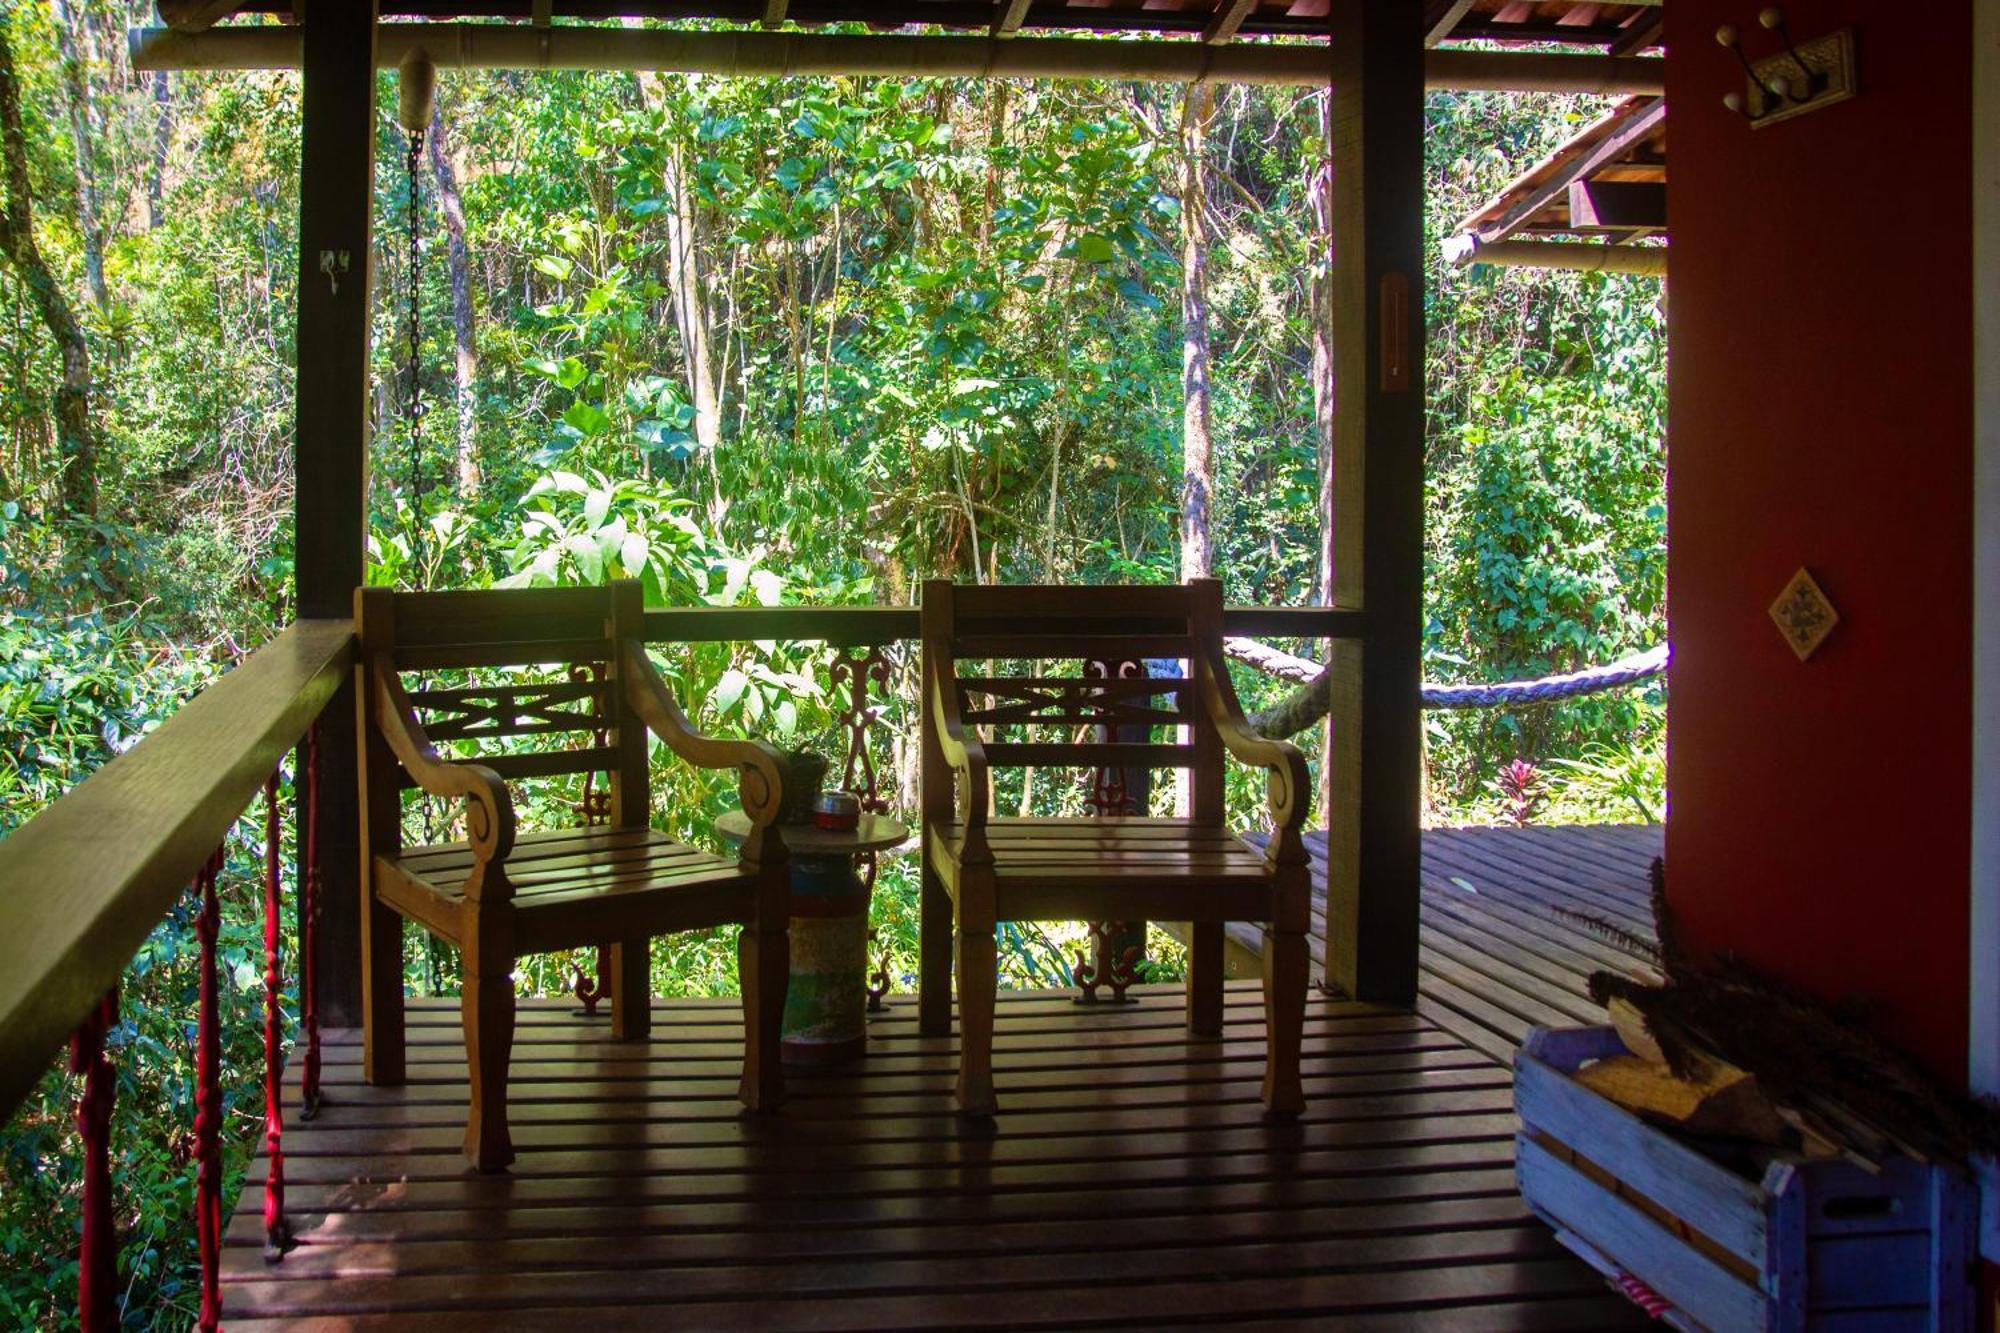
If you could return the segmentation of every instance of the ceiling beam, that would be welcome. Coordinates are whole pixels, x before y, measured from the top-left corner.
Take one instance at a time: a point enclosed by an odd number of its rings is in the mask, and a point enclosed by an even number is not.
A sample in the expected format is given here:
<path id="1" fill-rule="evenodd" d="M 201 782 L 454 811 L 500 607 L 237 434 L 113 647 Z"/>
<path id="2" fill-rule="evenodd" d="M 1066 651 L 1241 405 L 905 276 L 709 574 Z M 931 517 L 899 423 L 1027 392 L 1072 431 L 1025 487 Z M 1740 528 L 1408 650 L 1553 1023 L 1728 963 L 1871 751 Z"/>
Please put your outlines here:
<path id="1" fill-rule="evenodd" d="M 245 0 L 157 0 L 157 9 L 161 19 L 167 26 L 177 31 L 190 33 L 204 31 L 235 12 L 244 5 Z"/>
<path id="2" fill-rule="evenodd" d="M 1604 272 L 1663 277 L 1667 274 L 1668 247 L 1636 245 L 1514 240 L 1483 243 L 1468 235 L 1447 240 L 1445 251 L 1453 265 L 1480 264 L 1587 272 Z"/>
<path id="3" fill-rule="evenodd" d="M 558 27 L 540 32 L 517 25 L 439 24 L 382 24 L 377 45 L 381 65 L 395 68 L 411 50 L 423 50 L 440 68 L 613 69 L 750 76 L 829 75 L 1108 79 L 1324 87 L 1329 76 L 1325 44 L 1204 44 L 1163 41 L 972 37 Z M 1654 58 L 1481 51 L 1437 50 L 1424 54 L 1425 84 L 1435 89 L 1662 95 L 1664 62 Z M 149 70 L 241 70 L 298 68 L 301 48 L 296 28 L 264 25 L 185 34 L 157 28 L 133 29 L 129 36 L 135 66 Z"/>
<path id="4" fill-rule="evenodd" d="M 1219 0 L 1218 8 L 1213 18 L 1203 31 L 1202 39 L 1206 44 L 1219 45 L 1228 42 L 1234 38 L 1244 22 L 1257 7 L 1258 0 Z"/>

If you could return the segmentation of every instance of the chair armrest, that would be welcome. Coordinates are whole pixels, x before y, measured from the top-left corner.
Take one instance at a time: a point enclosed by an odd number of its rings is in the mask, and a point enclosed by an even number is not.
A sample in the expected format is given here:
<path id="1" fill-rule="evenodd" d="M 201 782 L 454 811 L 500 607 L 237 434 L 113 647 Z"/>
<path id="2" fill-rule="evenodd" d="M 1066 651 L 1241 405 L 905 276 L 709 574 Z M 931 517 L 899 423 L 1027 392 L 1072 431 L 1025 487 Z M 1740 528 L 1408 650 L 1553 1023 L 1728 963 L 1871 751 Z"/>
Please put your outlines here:
<path id="1" fill-rule="evenodd" d="M 955 684 L 955 666 L 949 654 L 937 650 L 928 676 L 926 705 L 931 711 L 939 751 L 960 778 L 958 797 L 960 819 L 966 839 L 961 858 L 969 861 L 991 860 L 985 842 L 989 800 L 990 770 L 981 741 L 962 723 Z"/>
<path id="2" fill-rule="evenodd" d="M 1227 752 L 1240 762 L 1268 769 L 1267 801 L 1273 824 L 1267 855 L 1275 863 L 1305 862 L 1306 856 L 1300 835 L 1310 806 L 1310 773 L 1303 753 L 1291 742 L 1261 737 L 1248 726 L 1221 653 L 1212 648 L 1196 657 L 1197 690 Z"/>
<path id="3" fill-rule="evenodd" d="M 384 655 L 373 660 L 368 674 L 374 685 L 373 719 L 394 756 L 424 791 L 442 799 L 465 801 L 468 839 L 476 861 L 483 866 L 501 866 L 514 845 L 516 822 L 509 791 L 500 776 L 490 768 L 473 763 L 449 761 L 440 756 L 419 721 L 391 661 Z M 496 887 L 504 888 L 504 879 Z"/>
<path id="4" fill-rule="evenodd" d="M 740 774 L 739 797 L 744 811 L 758 832 L 776 825 L 784 800 L 785 757 L 774 747 L 759 740 L 729 740 L 698 733 L 638 642 L 626 641 L 621 645 L 620 668 L 626 702 L 650 731 L 662 739 L 677 756 L 697 767 L 712 769 L 737 768 Z"/>

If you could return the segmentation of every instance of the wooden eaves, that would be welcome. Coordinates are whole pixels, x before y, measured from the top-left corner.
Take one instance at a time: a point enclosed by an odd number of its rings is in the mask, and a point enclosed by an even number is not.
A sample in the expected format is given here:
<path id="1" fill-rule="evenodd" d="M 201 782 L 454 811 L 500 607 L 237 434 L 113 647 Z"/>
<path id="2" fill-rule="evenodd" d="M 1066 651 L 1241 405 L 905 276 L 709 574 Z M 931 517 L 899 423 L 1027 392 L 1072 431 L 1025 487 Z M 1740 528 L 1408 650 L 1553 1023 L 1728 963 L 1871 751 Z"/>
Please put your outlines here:
<path id="1" fill-rule="evenodd" d="M 377 63 L 391 67 L 418 48 L 446 68 L 636 69 L 752 76 L 835 74 L 1121 79 L 1318 86 L 1328 77 L 1321 41 L 1241 42 L 1242 37 L 1325 38 L 1327 0 L 1153 0 L 1145 6 L 1094 6 L 1066 0 L 918 0 L 866 5 L 850 0 L 492 0 L 482 4 L 384 0 L 382 17 L 427 20 L 447 14 L 474 22 L 383 22 L 377 37 Z M 302 41 L 294 26 L 215 25 L 230 13 L 290 13 L 283 0 L 166 0 L 160 10 L 167 27 L 132 32 L 133 56 L 143 69 L 219 69 L 298 68 Z M 1436 49 L 1438 22 L 1428 32 L 1424 81 L 1435 88 L 1658 95 L 1663 89 L 1661 61 L 1630 55 Z M 1570 5 L 1567 0 L 1545 0 L 1527 11 L 1563 10 L 1557 19 L 1520 29 L 1537 40 L 1549 25 L 1580 34 L 1572 46 L 1602 45 L 1626 30 L 1602 15 L 1647 15 L 1657 6 L 1645 4 Z M 697 31 L 546 25 L 548 17 L 709 19 L 743 26 Z M 1522 6 L 1488 11 L 1475 0 L 1454 19 L 1485 32 Z M 870 33 L 801 32 L 798 27 L 859 20 L 878 30 Z M 915 25 L 947 29 L 947 36 L 895 31 Z M 1109 35 L 1199 40 L 1107 41 Z M 1594 24 L 1563 23 L 1570 15 L 1591 15 Z M 1048 36 L 1088 28 L 1097 37 Z M 504 20 L 537 19 L 534 29 Z"/>
<path id="2" fill-rule="evenodd" d="M 1630 97 L 1522 174 L 1464 218 L 1444 244 L 1446 255 L 1456 265 L 1471 263 L 1665 275 L 1667 249 L 1641 242 L 1666 238 L 1665 99 L 1656 97 Z M 1554 237 L 1588 237 L 1592 240 L 1558 240 Z"/>
<path id="3" fill-rule="evenodd" d="M 703 19 L 747 25 L 865 23 L 883 30 L 911 24 L 987 32 L 1002 38 L 1024 30 L 1069 30 L 1197 36 L 1211 43 L 1242 37 L 1325 36 L 1330 0 L 462 0 L 380 0 L 381 18 L 543 19 L 547 17 L 599 21 L 618 18 Z M 1662 0 L 1411 0 L 1422 5 L 1426 45 L 1457 41 L 1552 44 L 1596 49 L 1608 54 L 1633 54 L 1658 43 Z M 162 23 L 180 32 L 199 32 L 236 13 L 294 16 L 297 0 L 158 0 Z"/>

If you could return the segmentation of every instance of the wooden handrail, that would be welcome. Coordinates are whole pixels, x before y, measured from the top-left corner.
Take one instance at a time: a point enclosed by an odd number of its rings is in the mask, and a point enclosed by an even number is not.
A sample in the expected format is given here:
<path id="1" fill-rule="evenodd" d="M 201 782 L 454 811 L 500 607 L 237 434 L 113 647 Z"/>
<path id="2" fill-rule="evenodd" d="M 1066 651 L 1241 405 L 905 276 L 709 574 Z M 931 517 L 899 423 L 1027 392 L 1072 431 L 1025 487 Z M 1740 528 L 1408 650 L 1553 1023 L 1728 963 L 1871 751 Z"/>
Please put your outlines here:
<path id="1" fill-rule="evenodd" d="M 919 611 L 913 607 L 850 606 L 842 607 L 783 606 L 779 607 L 679 608 L 645 612 L 643 637 L 650 643 L 749 641 L 813 642 L 861 648 L 917 639 Z M 1224 631 L 1228 635 L 1308 639 L 1365 637 L 1365 612 L 1344 608 L 1319 607 L 1232 607 L 1224 612 Z M 1114 622 L 1104 622 L 1104 633 L 1121 632 Z"/>
<path id="2" fill-rule="evenodd" d="M 123 969 L 245 809 L 286 751 L 299 741 L 333 696 L 352 662 L 352 630 L 346 619 L 296 622 L 189 702 L 130 750 L 116 757 L 0 842 L 0 1054 L 0 1113 L 9 1114 L 37 1081 L 82 1019 L 123 974 Z"/>

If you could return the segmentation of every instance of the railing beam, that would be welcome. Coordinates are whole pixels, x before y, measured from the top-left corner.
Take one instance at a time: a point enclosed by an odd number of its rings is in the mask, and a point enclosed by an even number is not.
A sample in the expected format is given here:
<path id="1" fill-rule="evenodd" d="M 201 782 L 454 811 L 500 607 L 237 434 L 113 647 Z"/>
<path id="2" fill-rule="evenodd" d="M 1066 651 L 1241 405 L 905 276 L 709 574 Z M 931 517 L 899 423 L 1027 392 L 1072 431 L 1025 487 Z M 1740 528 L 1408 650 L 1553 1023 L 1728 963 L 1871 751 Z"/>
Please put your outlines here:
<path id="1" fill-rule="evenodd" d="M 6 1115 L 32 1087 L 71 1034 L 122 977 L 126 965 L 255 795 L 273 768 L 327 704 L 350 664 L 351 627 L 346 621 L 296 623 L 182 708 L 132 749 L 112 760 L 0 842 L 0 1027 L 0 1115 Z"/>

